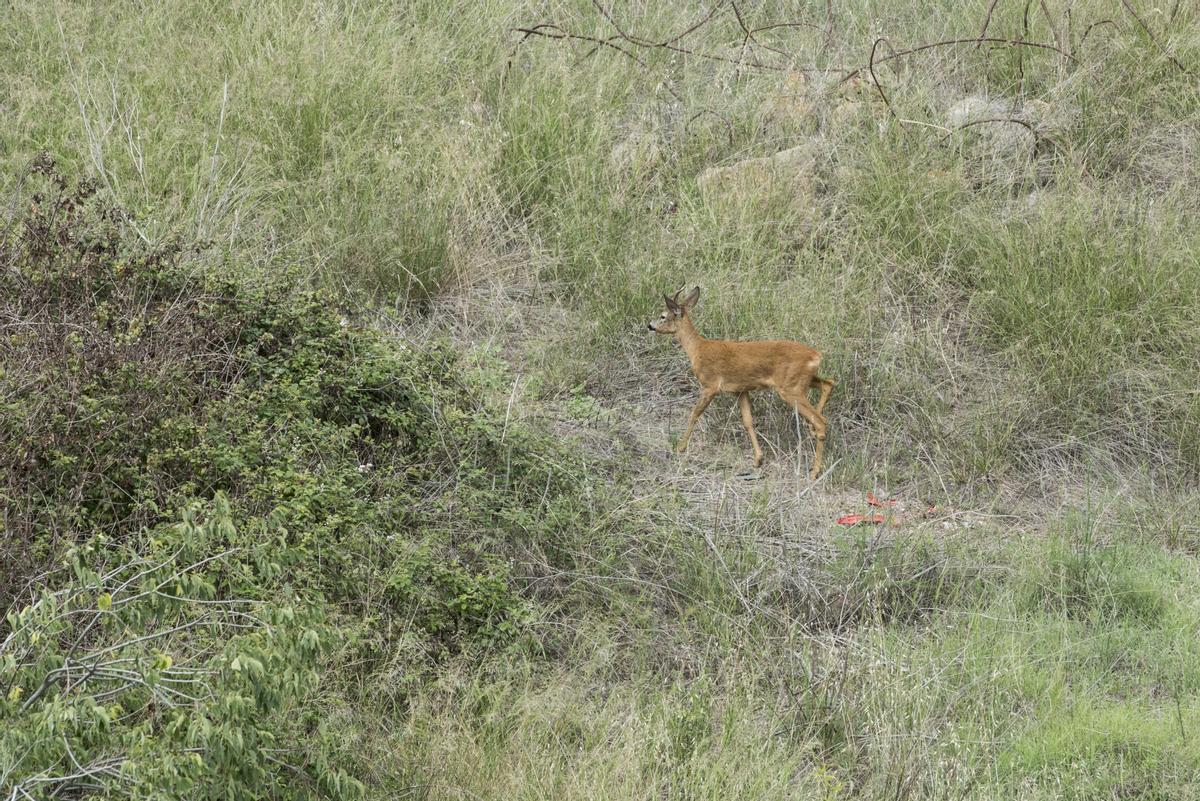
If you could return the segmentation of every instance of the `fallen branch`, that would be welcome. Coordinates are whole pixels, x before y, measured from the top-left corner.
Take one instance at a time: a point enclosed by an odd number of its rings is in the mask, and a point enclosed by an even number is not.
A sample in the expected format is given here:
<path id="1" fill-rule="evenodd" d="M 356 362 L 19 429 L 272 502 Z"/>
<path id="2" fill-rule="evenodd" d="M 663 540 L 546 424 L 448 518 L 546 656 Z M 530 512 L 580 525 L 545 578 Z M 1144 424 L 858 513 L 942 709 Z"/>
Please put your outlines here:
<path id="1" fill-rule="evenodd" d="M 987 10 L 985 18 L 978 37 L 979 40 L 976 46 L 977 51 L 982 46 L 983 40 L 986 35 L 992 19 L 995 10 L 1000 0 L 992 0 Z"/>
<path id="2" fill-rule="evenodd" d="M 529 28 L 520 27 L 513 29 L 517 32 L 525 34 L 518 44 L 522 43 L 532 36 L 538 36 L 553 39 L 560 39 L 582 41 L 592 43 L 596 45 L 609 47 L 621 53 L 631 59 L 640 66 L 644 67 L 648 66 L 637 55 L 615 44 L 611 40 L 598 38 L 582 34 L 574 34 L 553 23 L 543 23 Z"/>
<path id="3" fill-rule="evenodd" d="M 1058 47 L 1065 52 L 1063 38 L 1057 27 L 1045 0 L 1039 0 L 1039 4 L 1045 16 L 1053 36 Z"/>
<path id="4" fill-rule="evenodd" d="M 575 32 L 553 22 L 512 28 L 522 36 L 515 44 L 504 68 L 502 80 L 506 80 L 518 48 L 534 36 L 563 41 L 580 41 L 592 46 L 580 59 L 588 58 L 603 47 L 615 50 L 645 70 L 650 66 L 635 52 L 640 49 L 660 49 L 692 57 L 735 65 L 739 71 L 744 67 L 765 71 L 810 73 L 849 72 L 847 67 L 798 66 L 793 63 L 769 63 L 759 58 L 753 51 L 758 47 L 791 62 L 793 55 L 762 40 L 760 34 L 783 28 L 806 28 L 829 35 L 828 29 L 814 23 L 803 21 L 789 21 L 751 27 L 737 0 L 717 0 L 697 19 L 678 32 L 661 39 L 649 39 L 626 28 L 611 10 L 599 0 L 592 0 L 592 5 L 600 15 L 615 31 L 615 35 L 603 37 Z M 682 45 L 684 40 L 711 23 L 726 8 L 730 8 L 742 34 L 741 48 L 736 58 Z M 684 102 L 682 96 L 668 84 L 663 86 L 677 101 Z M 716 111 L 706 111 L 719 116 Z"/>
<path id="5" fill-rule="evenodd" d="M 965 44 L 988 43 L 1027 47 L 1047 50 L 1058 53 L 1070 61 L 1078 63 L 1078 59 L 1057 46 L 1052 44 L 1000 37 L 977 37 L 970 38 L 943 40 L 896 52 L 874 62 L 874 66 L 899 58 L 935 48 Z M 841 79 L 840 84 L 862 74 L 864 67 L 858 67 Z"/>
<path id="6" fill-rule="evenodd" d="M 510 56 L 505 68 L 505 77 L 510 68 L 517 48 L 531 37 L 537 36 L 557 40 L 571 40 L 591 43 L 596 46 L 591 52 L 602 47 L 608 47 L 624 55 L 644 69 L 648 66 L 637 54 L 616 44 L 609 39 L 602 39 L 582 34 L 576 34 L 566 30 L 554 23 L 542 23 L 535 26 L 513 28 L 515 32 L 524 34 L 514 47 L 514 51 Z M 663 88 L 680 102 L 684 102 L 683 97 L 667 83 L 663 83 Z"/>
<path id="7" fill-rule="evenodd" d="M 788 58 L 789 54 L 782 50 L 768 45 L 761 44 L 755 37 L 755 31 L 749 28 L 746 23 L 736 2 L 731 2 L 731 6 L 738 23 L 744 33 L 744 36 L 741 48 L 739 52 L 739 61 L 746 50 L 749 44 L 753 44 Z"/>
<path id="8" fill-rule="evenodd" d="M 752 29 L 752 33 L 756 34 L 781 28 L 807 28 L 821 32 L 826 30 L 814 23 L 799 21 L 792 22 L 776 23 Z"/>
<path id="9" fill-rule="evenodd" d="M 668 47 L 677 43 L 709 22 L 720 8 L 724 6 L 728 0 L 722 0 L 711 7 L 708 13 L 695 23 L 669 39 L 657 43 L 627 34 L 617 23 L 610 13 L 600 4 L 599 0 L 593 0 L 593 4 L 617 31 L 621 37 L 632 43 L 648 47 Z"/>
<path id="10" fill-rule="evenodd" d="M 1111 25 L 1114 27 L 1119 27 L 1114 20 L 1106 18 L 1090 24 L 1087 27 L 1079 42 L 1079 47 L 1082 47 L 1088 37 L 1093 29 L 1105 25 Z"/>
<path id="11" fill-rule="evenodd" d="M 1040 135 L 1034 125 L 1024 120 L 1013 117 L 993 117 L 983 119 L 973 120 L 957 127 L 941 139 L 939 143 L 944 142 L 953 134 L 974 126 L 989 123 L 1009 123 L 1019 125 L 1025 128 L 1033 135 L 1035 149 L 1038 142 L 1044 139 L 1054 141 Z"/>
<path id="12" fill-rule="evenodd" d="M 655 42 L 627 33 L 616 20 L 614 16 L 597 0 L 592 0 L 592 4 L 613 27 L 617 32 L 621 39 L 631 44 L 648 48 L 660 48 L 679 53 L 705 59 L 735 64 L 740 64 L 740 60 L 699 51 L 676 44 L 682 36 L 694 31 L 711 20 L 717 8 L 724 4 L 723 2 L 714 7 L 710 13 L 699 22 L 690 27 L 685 33 L 662 42 Z M 783 71 L 784 67 L 762 64 L 753 64 L 756 68 L 774 71 Z"/>
<path id="13" fill-rule="evenodd" d="M 878 37 L 872 45 L 868 63 L 870 75 L 873 83 L 878 93 L 884 102 L 889 112 L 893 118 L 897 117 L 896 113 L 890 101 L 884 91 L 875 73 L 874 67 L 876 62 L 875 59 L 875 54 L 879 44 L 887 40 L 883 37 Z"/>
<path id="14" fill-rule="evenodd" d="M 774 23 L 753 28 L 749 28 L 745 22 L 740 9 L 736 3 L 731 3 L 739 24 L 748 36 L 749 40 L 756 45 L 790 60 L 794 58 L 792 54 L 779 48 L 764 43 L 758 38 L 758 34 L 780 29 L 804 28 L 816 31 L 829 36 L 829 29 L 811 22 L 801 21 L 794 21 Z M 844 67 L 834 67 L 830 66 L 822 67 L 799 67 L 792 64 L 782 69 L 795 72 L 844 72 L 849 70 Z M 760 65 L 765 69 L 774 69 L 774 66 Z"/>

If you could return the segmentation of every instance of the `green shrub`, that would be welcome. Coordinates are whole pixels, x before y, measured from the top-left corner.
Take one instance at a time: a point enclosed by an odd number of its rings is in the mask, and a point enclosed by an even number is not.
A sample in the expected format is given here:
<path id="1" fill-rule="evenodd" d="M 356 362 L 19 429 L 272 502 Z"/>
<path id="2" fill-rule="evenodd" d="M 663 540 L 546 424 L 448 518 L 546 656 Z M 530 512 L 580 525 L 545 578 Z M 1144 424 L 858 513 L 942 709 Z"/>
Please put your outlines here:
<path id="1" fill-rule="evenodd" d="M 126 217 L 85 184 L 69 185 L 47 158 L 38 160 L 25 210 L 0 246 L 1 404 L 0 496 L 9 517 L 0 539 L 0 605 L 14 609 L 0 629 L 4 695 L 0 755 L 4 783 L 33 794 L 94 789 L 115 797 L 347 797 L 360 789 L 324 750 L 312 693 L 366 692 L 395 698 L 404 691 L 384 680 L 469 649 L 524 647 L 535 608 L 524 592 L 528 576 L 562 568 L 597 504 L 580 459 L 488 403 L 487 378 L 469 370 L 448 344 L 412 345 L 341 315 L 331 296 L 288 273 L 262 280 L 232 279 L 197 248 L 147 246 L 129 232 Z M 318 660 L 319 638 L 338 645 Z"/>
<path id="2" fill-rule="evenodd" d="M 67 559 L 72 576 L 57 591 L 44 590 L 27 606 L 6 616 L 7 635 L 0 643 L 0 787 L 13 798 L 53 798 L 94 792 L 108 798 L 211 798 L 232 799 L 334 797 L 360 797 L 363 785 L 328 764 L 319 750 L 297 740 L 304 727 L 303 705 L 318 680 L 317 659 L 329 637 L 319 609 L 292 597 L 268 603 L 230 596 L 219 591 L 221 573 L 237 558 L 237 548 L 211 553 L 211 545 L 234 534 L 228 506 L 220 498 L 203 521 L 188 514 L 179 524 L 158 527 L 140 547 L 103 548 L 98 544 L 70 550 Z"/>
<path id="3" fill-rule="evenodd" d="M 15 322 L 0 342 L 6 440 L 4 497 L 11 514 L 2 544 L 10 565 L 29 559 L 29 571 L 11 573 L 0 587 L 2 601 L 66 545 L 102 536 L 120 544 L 141 528 L 171 519 L 175 510 L 220 492 L 229 498 L 240 534 L 228 544 L 246 549 L 227 581 L 234 590 L 268 598 L 283 585 L 313 589 L 340 603 L 388 602 L 391 610 L 422 609 L 413 621 L 437 636 L 510 633 L 527 614 L 504 559 L 534 547 L 543 555 L 589 508 L 578 500 L 590 490 L 573 457 L 490 409 L 482 388 L 450 347 L 393 341 L 342 316 L 329 296 L 287 275 L 254 283 L 223 278 L 180 246 L 151 249 L 128 237 L 119 211 L 96 197 L 86 183 L 71 188 L 45 159 L 34 170 L 45 182 L 15 234 L 4 243 L 0 307 Z"/>

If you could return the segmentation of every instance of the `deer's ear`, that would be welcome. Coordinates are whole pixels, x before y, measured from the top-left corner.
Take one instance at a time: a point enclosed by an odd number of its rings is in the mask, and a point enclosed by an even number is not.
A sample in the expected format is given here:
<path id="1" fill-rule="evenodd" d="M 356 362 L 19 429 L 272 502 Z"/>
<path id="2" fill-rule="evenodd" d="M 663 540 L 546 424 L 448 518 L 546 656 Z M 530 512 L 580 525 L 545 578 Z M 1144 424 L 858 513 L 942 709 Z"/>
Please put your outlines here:
<path id="1" fill-rule="evenodd" d="M 684 300 L 682 304 L 683 308 L 689 310 L 695 306 L 698 301 L 700 294 L 700 288 L 697 286 L 692 290 Z"/>
<path id="2" fill-rule="evenodd" d="M 663 296 L 666 306 L 668 310 L 674 313 L 679 311 L 679 305 L 670 297 L 664 294 Z"/>

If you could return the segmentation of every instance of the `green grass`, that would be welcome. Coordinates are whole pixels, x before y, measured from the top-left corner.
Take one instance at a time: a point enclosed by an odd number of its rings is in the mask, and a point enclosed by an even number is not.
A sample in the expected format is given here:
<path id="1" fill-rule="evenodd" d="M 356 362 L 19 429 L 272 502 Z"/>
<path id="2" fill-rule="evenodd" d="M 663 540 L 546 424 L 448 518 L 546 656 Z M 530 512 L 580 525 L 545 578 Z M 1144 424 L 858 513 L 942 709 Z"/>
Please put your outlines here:
<path id="1" fill-rule="evenodd" d="M 443 449 L 447 476 L 401 510 L 365 497 L 341 433 L 298 443 L 235 429 L 242 417 L 273 431 L 259 394 L 204 422 L 170 393 L 192 391 L 153 374 L 163 417 L 211 438 L 173 500 L 242 486 L 211 478 L 270 449 L 279 474 L 247 474 L 255 511 L 308 498 L 294 535 L 309 549 L 353 530 L 354 554 L 320 562 L 304 579 L 345 615 L 371 618 L 330 655 L 310 704 L 312 751 L 383 798 L 1194 798 L 1200 769 L 1196 482 L 1200 475 L 1200 205 L 1200 12 L 1192 3 L 1135 3 L 1149 33 L 1116 0 L 995 4 L 989 36 L 1063 44 L 1074 60 L 1037 47 L 949 45 L 876 65 L 891 111 L 874 88 L 838 84 L 839 71 L 899 49 L 978 34 L 990 1 L 832 4 L 738 3 L 749 26 L 802 22 L 760 33 L 762 43 L 794 54 L 806 77 L 735 65 L 745 34 L 728 6 L 678 43 L 692 54 L 613 41 L 631 51 L 515 34 L 513 27 L 548 23 L 592 39 L 613 36 L 614 26 L 588 1 L 167 3 L 13 3 L 0 20 L 0 196 L 24 198 L 27 167 L 41 150 L 129 211 L 137 240 L 203 242 L 206 268 L 238 285 L 286 272 L 404 333 L 372 340 L 372 349 L 454 346 L 471 366 L 470 397 L 488 405 L 487 444 Z M 767 482 L 725 518 L 703 476 L 689 492 L 640 427 L 686 405 L 683 359 L 644 329 L 667 291 L 700 284 L 697 326 L 709 337 L 799 339 L 820 349 L 838 387 L 830 403 L 829 480 L 800 505 L 785 481 Z M 804 516 L 850 493 L 883 486 L 951 508 L 984 510 L 970 529 L 929 524 L 865 537 Z M 550 428 L 568 450 L 594 448 L 572 499 L 547 524 L 541 483 L 511 487 L 514 430 Z M 648 41 L 668 41 L 708 10 L 688 3 L 614 4 L 622 29 Z M 705 172 L 799 147 L 812 158 L 802 180 L 711 186 Z M 428 639 L 438 615 L 486 616 L 489 596 L 513 607 L 521 648 L 503 648 L 466 630 Z M 111 440 L 113 485 L 90 489 L 110 512 L 145 475 L 147 442 Z M 63 462 L 38 514 L 61 522 L 89 473 Z M 794 423 L 781 403 L 756 401 L 761 430 L 785 451 L 796 446 Z M 1030 122 L 948 127 L 951 109 L 967 99 Z M 44 563 L 85 526 L 65 523 L 25 552 Z M 276 375 L 261 390 L 276 402 L 320 406 L 320 382 L 277 396 Z M 372 525 L 348 529 L 320 464 L 343 455 L 336 501 Z M 699 460 L 741 432 L 713 410 Z M 333 327 L 313 300 L 290 316 Z M 431 410 L 430 437 L 460 430 Z M 7 376 L 26 366 L 13 339 Z M 166 500 L 138 525 L 165 521 Z"/>
<path id="2" fill-rule="evenodd" d="M 1189 799 L 1200 769 L 1194 738 L 1197 719 L 1197 611 L 1190 591 L 1197 577 L 1194 561 L 1149 548 L 1088 545 L 1077 520 L 1054 543 L 1024 536 L 996 547 L 1005 531 L 991 528 L 940 556 L 897 543 L 894 554 L 819 566 L 821 589 L 848 595 L 855 613 L 837 618 L 777 602 L 752 610 L 690 606 L 688 616 L 663 628 L 633 614 L 574 622 L 569 644 L 551 665 L 518 661 L 481 671 L 471 666 L 450 667 L 418 694 L 402 729 L 377 730 L 362 709 L 342 709 L 339 724 L 362 738 L 353 746 L 382 796 L 417 784 L 428 797 L 693 797 L 916 798 L 1099 798 L 1125 792 Z M 971 568 L 969 576 L 944 568 L 933 593 L 928 579 L 946 559 Z M 1083 559 L 1095 565 L 1085 579 L 1064 579 Z M 729 598 L 729 584 L 706 591 L 707 599 Z M 763 608 L 784 612 L 767 622 L 760 615 Z"/>

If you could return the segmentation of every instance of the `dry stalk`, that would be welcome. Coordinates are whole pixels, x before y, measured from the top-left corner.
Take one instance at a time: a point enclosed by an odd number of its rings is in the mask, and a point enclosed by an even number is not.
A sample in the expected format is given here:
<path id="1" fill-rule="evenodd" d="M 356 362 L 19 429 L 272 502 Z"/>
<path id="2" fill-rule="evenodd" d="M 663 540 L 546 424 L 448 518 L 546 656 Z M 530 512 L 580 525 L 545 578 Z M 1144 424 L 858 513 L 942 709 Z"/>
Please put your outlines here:
<path id="1" fill-rule="evenodd" d="M 1182 72 L 1190 73 L 1190 70 L 1185 67 L 1180 61 L 1168 52 L 1153 31 L 1137 12 L 1129 0 L 1121 0 L 1123 6 L 1147 35 L 1156 48 L 1163 52 L 1171 63 Z"/>

